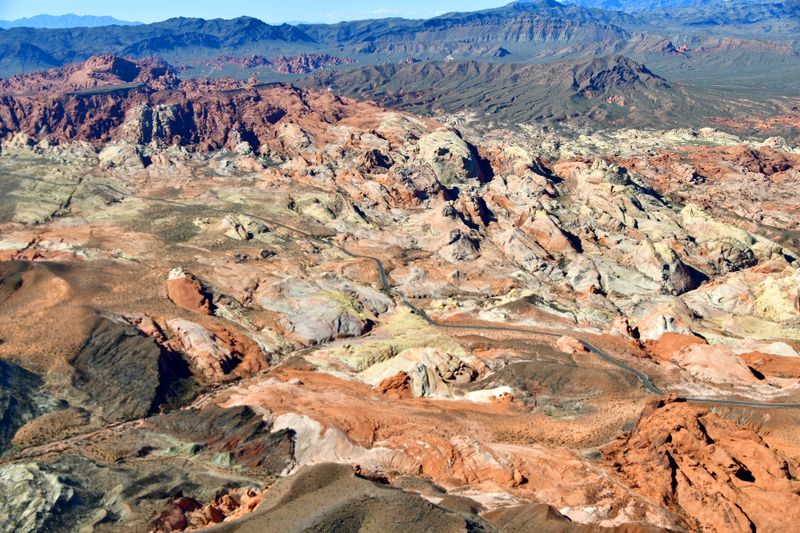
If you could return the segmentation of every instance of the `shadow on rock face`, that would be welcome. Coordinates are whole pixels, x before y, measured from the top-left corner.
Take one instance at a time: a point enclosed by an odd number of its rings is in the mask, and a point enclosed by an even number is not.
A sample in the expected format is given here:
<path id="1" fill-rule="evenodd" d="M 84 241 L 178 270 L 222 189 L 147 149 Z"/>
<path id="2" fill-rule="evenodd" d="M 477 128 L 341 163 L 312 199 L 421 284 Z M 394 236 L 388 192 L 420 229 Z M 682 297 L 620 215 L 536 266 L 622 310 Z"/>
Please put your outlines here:
<path id="1" fill-rule="evenodd" d="M 124 420 L 144 417 L 155 412 L 180 394 L 181 383 L 192 379 L 187 364 L 181 357 L 160 347 L 153 339 L 144 335 L 131 325 L 100 319 L 77 356 L 72 363 L 77 372 L 74 384 L 89 395 L 106 420 Z"/>
<path id="2" fill-rule="evenodd" d="M 252 514 L 239 521 L 210 528 L 209 532 L 292 531 L 339 531 L 346 532 L 369 531 L 430 531 L 445 532 L 490 530 L 482 519 L 474 515 L 466 517 L 433 504 L 417 494 L 379 484 L 354 474 L 350 465 L 320 464 L 303 468 L 297 473 L 276 483 L 267 493 L 262 505 Z"/>
<path id="3" fill-rule="evenodd" d="M 294 432 L 290 430 L 271 431 L 271 425 L 248 407 L 236 407 L 228 409 L 213 406 L 200 409 L 184 409 L 148 420 L 148 427 L 185 442 L 202 443 L 203 452 L 227 454 L 229 461 L 235 464 L 272 475 L 279 474 L 293 467 L 294 441 Z"/>
<path id="4" fill-rule="evenodd" d="M 38 415 L 39 409 L 35 400 L 34 396 L 40 388 L 42 383 L 38 376 L 14 364 L 4 361 L 0 361 L 0 454 L 5 451 L 16 431 L 28 421 Z"/>
<path id="5" fill-rule="evenodd" d="M 547 504 L 531 503 L 498 509 L 487 513 L 485 517 L 497 530 L 506 533 L 524 533 L 532 531 L 545 531 L 552 533 L 653 533 L 667 530 L 631 525 L 626 525 L 608 528 L 598 526 L 575 523 Z"/>

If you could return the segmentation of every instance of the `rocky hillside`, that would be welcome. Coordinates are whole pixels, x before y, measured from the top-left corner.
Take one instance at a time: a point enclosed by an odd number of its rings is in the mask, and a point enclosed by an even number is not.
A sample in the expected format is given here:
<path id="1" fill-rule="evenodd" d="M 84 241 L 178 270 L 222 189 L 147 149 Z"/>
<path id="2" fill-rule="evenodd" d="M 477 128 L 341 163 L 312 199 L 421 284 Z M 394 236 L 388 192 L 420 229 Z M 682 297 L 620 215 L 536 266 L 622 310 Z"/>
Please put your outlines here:
<path id="1" fill-rule="evenodd" d="M 0 80 L 0 138 L 22 132 L 39 139 L 46 137 L 52 141 L 79 140 L 102 143 L 114 139 L 165 145 L 176 144 L 211 150 L 247 142 L 255 149 L 275 145 L 280 132 L 276 122 L 285 115 L 302 122 L 306 115 L 327 121 L 341 119 L 360 107 L 346 98 L 377 101 L 381 105 L 419 113 L 444 112 L 465 114 L 473 121 L 483 117 L 496 124 L 523 124 L 537 122 L 570 127 L 677 127 L 683 125 L 702 126 L 710 122 L 733 129 L 737 123 L 750 130 L 748 123 L 779 114 L 785 108 L 771 102 L 759 103 L 668 81 L 624 55 L 540 65 L 503 64 L 479 62 L 440 62 L 332 67 L 352 60 L 319 55 L 306 55 L 269 61 L 258 55 L 246 60 L 265 68 L 305 71 L 324 65 L 329 67 L 296 85 L 308 87 L 303 90 L 289 83 L 261 83 L 254 79 L 243 81 L 227 78 L 180 79 L 181 72 L 164 61 L 153 59 L 135 60 L 106 54 L 59 68 Z M 227 56 L 213 61 L 213 65 L 237 61 Z"/>
<path id="2" fill-rule="evenodd" d="M 647 126 L 676 127 L 682 125 L 701 125 L 707 123 L 710 116 L 728 116 L 747 113 L 752 107 L 746 103 L 720 97 L 695 88 L 672 83 L 650 71 L 647 67 L 623 56 L 614 55 L 595 59 L 538 65 L 501 64 L 478 62 L 447 62 L 377 65 L 348 70 L 344 69 L 316 75 L 310 83 L 314 86 L 357 98 L 374 99 L 384 105 L 421 112 L 470 112 L 497 123 L 506 124 L 541 122 L 612 127 Z"/>
<path id="3" fill-rule="evenodd" d="M 755 432 L 741 427 L 706 410 L 695 408 L 677 398 L 653 401 L 646 407 L 630 434 L 604 450 L 608 460 L 618 463 L 622 474 L 652 498 L 691 516 L 686 525 L 690 530 L 721 531 L 778 530 L 786 520 L 795 520 L 796 504 L 786 508 L 774 505 L 783 498 L 774 498 L 776 493 L 798 492 L 800 483 L 788 470 L 787 460 L 766 444 Z M 728 458 L 727 463 L 709 459 L 711 455 Z M 715 504 L 707 505 L 709 497 Z"/>
<path id="4" fill-rule="evenodd" d="M 112 56 L 96 56 L 84 62 L 36 74 L 16 76 L 0 82 L 0 136 L 9 136 L 19 132 L 56 142 L 76 139 L 102 143 L 113 139 L 139 143 L 191 145 L 202 150 L 233 147 L 244 141 L 256 148 L 280 142 L 279 120 L 289 114 L 298 122 L 324 122 L 338 120 L 353 113 L 359 113 L 371 106 L 346 102 L 330 94 L 311 93 L 288 86 L 274 86 L 231 80 L 178 80 L 169 64 L 147 60 L 134 61 Z"/>
<path id="5" fill-rule="evenodd" d="M 62 96 L 73 93 L 99 91 L 126 88 L 130 89 L 144 87 L 147 83 L 159 88 L 174 86 L 177 82 L 175 69 L 163 61 L 151 59 L 141 60 L 131 60 L 111 55 L 101 55 L 90 58 L 84 62 L 74 63 L 61 68 L 42 71 L 26 75 L 17 75 L 0 81 L 0 93 L 6 97 L 18 97 L 25 96 L 43 99 L 48 94 Z"/>

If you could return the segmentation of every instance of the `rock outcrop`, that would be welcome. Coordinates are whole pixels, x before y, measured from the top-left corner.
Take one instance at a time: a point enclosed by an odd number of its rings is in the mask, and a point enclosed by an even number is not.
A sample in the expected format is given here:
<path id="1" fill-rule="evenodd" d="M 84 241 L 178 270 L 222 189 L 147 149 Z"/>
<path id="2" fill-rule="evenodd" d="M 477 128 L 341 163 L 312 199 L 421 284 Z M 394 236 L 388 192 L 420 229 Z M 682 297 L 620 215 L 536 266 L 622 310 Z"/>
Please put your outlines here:
<path id="1" fill-rule="evenodd" d="M 170 271 L 167 281 L 167 292 L 169 299 L 178 306 L 193 312 L 203 315 L 210 315 L 212 304 L 200 281 L 196 277 L 180 268 L 177 268 Z"/>
<path id="2" fill-rule="evenodd" d="M 253 512 L 262 501 L 264 491 L 251 488 L 233 489 L 217 497 L 212 502 L 204 503 L 190 497 L 181 496 L 174 499 L 167 506 L 149 525 L 149 531 L 155 533 L 168 533 L 174 531 L 191 531 L 206 528 L 230 520 L 234 520 Z"/>
<path id="3" fill-rule="evenodd" d="M 13 531 L 23 533 L 33 533 L 49 527 L 53 518 L 61 511 L 63 507 L 68 506 L 75 495 L 74 490 L 61 482 L 56 475 L 46 472 L 34 463 L 19 463 L 0 466 L 0 483 L 3 487 L 0 491 L 0 515 L 4 520 L 2 528 L 7 531 Z"/>
<path id="4" fill-rule="evenodd" d="M 271 60 L 271 66 L 275 71 L 287 74 L 306 74 L 319 69 L 331 67 L 339 65 L 353 64 L 357 61 L 349 57 L 339 57 L 324 53 L 313 53 L 307 54 L 303 53 L 295 56 L 281 56 Z"/>
<path id="5" fill-rule="evenodd" d="M 260 347 L 251 339 L 230 329 L 217 327 L 212 331 L 200 324 L 185 319 L 171 319 L 166 322 L 167 327 L 176 337 L 175 349 L 187 354 L 194 366 L 204 378 L 214 381 L 223 379 L 230 374 L 243 375 L 251 375 L 267 367 Z"/>
<path id="6" fill-rule="evenodd" d="M 798 519 L 800 481 L 795 476 L 797 465 L 768 446 L 756 432 L 674 397 L 650 401 L 630 434 L 604 449 L 605 457 L 636 491 L 684 516 L 687 528 L 711 531 L 726 531 L 779 530 Z"/>
<path id="7" fill-rule="evenodd" d="M 449 385 L 469 383 L 478 376 L 478 371 L 457 357 L 433 348 L 421 349 L 409 349 L 398 354 L 387 361 L 376 364 L 359 374 L 359 378 L 383 391 L 393 390 L 402 395 L 407 388 L 412 397 L 451 397 Z"/>
<path id="8" fill-rule="evenodd" d="M 448 187 L 459 184 L 471 179 L 477 179 L 479 175 L 479 167 L 474 149 L 467 144 L 457 133 L 452 131 L 443 130 L 433 132 L 421 138 L 418 143 L 420 158 L 431 166 L 439 182 Z"/>

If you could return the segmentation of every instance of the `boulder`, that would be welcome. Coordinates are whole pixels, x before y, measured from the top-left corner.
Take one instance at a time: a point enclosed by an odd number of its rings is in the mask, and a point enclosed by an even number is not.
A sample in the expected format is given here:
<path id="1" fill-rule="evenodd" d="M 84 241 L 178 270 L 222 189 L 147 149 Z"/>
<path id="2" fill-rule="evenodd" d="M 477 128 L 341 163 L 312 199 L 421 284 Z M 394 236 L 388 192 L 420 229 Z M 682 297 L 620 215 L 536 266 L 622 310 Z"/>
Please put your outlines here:
<path id="1" fill-rule="evenodd" d="M 178 267 L 169 272 L 167 283 L 167 291 L 169 299 L 177 306 L 202 315 L 211 315 L 211 302 L 209 298 L 206 294 L 199 280 L 193 275 Z"/>
<path id="2" fill-rule="evenodd" d="M 98 156 L 102 168 L 116 168 L 124 170 L 136 170 L 143 169 L 145 166 L 140 149 L 137 146 L 126 143 L 110 144 L 102 149 Z"/>
<path id="3" fill-rule="evenodd" d="M 581 343 L 578 339 L 570 336 L 560 336 L 556 342 L 556 347 L 563 352 L 570 354 L 575 354 L 586 353 L 589 351 L 587 347 Z"/>

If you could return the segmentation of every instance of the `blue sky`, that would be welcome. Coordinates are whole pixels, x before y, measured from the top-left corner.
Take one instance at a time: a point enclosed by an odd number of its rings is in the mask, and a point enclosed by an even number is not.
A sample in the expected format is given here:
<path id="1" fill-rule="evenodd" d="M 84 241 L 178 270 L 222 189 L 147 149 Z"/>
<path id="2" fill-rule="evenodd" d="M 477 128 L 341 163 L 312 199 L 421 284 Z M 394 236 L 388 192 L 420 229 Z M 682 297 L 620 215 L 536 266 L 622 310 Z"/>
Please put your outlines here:
<path id="1" fill-rule="evenodd" d="M 346 20 L 400 16 L 410 18 L 423 18 L 453 11 L 470 11 L 507 4 L 512 0 L 390 0 L 355 1 L 319 0 L 212 0 L 126 0 L 122 1 L 106 0 L 0 0 L 0 19 L 9 20 L 40 14 L 50 14 L 55 15 L 73 13 L 84 15 L 110 15 L 119 19 L 152 22 L 176 16 L 211 18 L 232 18 L 242 15 L 254 16 L 271 23 L 290 21 L 308 21 L 331 22 Z"/>

